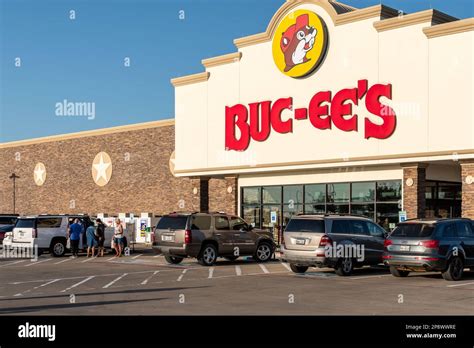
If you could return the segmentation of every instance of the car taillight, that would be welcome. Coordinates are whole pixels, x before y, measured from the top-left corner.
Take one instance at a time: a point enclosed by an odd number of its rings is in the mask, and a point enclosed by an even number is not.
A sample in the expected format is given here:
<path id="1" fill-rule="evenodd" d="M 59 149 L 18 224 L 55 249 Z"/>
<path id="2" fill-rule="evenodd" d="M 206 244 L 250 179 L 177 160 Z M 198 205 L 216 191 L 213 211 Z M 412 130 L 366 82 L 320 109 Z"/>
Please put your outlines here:
<path id="1" fill-rule="evenodd" d="M 425 241 L 422 241 L 418 244 L 425 247 L 426 248 L 433 248 L 435 249 L 439 247 L 439 241 L 437 240 L 429 240 Z"/>
<path id="2" fill-rule="evenodd" d="M 185 230 L 185 236 L 184 243 L 186 244 L 190 244 L 192 241 L 192 231 L 190 230 Z"/>
<path id="3" fill-rule="evenodd" d="M 391 245 L 393 244 L 392 240 L 386 239 L 384 242 L 384 248 L 386 248 Z"/>
<path id="4" fill-rule="evenodd" d="M 325 235 L 323 235 L 320 240 L 319 247 L 325 247 L 326 245 L 330 245 L 332 244 L 332 240 L 329 236 Z"/>
<path id="5" fill-rule="evenodd" d="M 37 238 L 37 229 L 32 229 L 32 238 Z"/>

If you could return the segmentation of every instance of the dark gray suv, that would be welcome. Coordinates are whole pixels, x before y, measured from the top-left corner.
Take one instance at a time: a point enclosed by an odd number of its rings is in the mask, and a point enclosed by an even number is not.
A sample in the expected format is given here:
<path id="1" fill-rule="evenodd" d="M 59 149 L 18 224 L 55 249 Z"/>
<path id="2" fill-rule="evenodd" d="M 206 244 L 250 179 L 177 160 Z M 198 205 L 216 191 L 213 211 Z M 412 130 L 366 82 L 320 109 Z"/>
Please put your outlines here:
<path id="1" fill-rule="evenodd" d="M 445 280 L 457 280 L 461 279 L 465 267 L 474 269 L 474 227 L 472 219 L 442 219 L 430 220 L 416 219 L 407 221 L 397 225 L 385 242 L 384 263 L 390 267 L 390 272 L 397 277 L 406 277 L 412 271 L 440 271 Z"/>
<path id="2" fill-rule="evenodd" d="M 239 217 L 220 213 L 171 213 L 161 218 L 156 227 L 152 246 L 156 253 L 163 253 L 168 263 L 177 264 L 187 257 L 197 258 L 200 264 L 211 267 L 216 261 L 217 257 L 221 256 L 231 261 L 235 260 L 240 256 L 253 256 L 256 261 L 263 262 L 269 261 L 276 247 L 270 232 L 255 229 Z"/>

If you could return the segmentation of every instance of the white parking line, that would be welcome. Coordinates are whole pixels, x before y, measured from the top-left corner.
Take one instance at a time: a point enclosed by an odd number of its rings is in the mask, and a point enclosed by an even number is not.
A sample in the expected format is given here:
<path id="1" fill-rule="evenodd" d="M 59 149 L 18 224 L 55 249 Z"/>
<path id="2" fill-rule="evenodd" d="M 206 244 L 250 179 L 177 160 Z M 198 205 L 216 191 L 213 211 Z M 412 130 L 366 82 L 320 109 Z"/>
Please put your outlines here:
<path id="1" fill-rule="evenodd" d="M 237 276 L 241 276 L 242 275 L 242 271 L 240 266 L 236 265 L 235 268 L 236 274 Z"/>
<path id="2" fill-rule="evenodd" d="M 182 273 L 178 278 L 177 281 L 181 281 L 184 275 L 187 271 L 187 269 L 184 269 Z"/>
<path id="3" fill-rule="evenodd" d="M 114 257 L 112 257 L 106 260 L 106 261 L 110 261 L 117 258 L 116 257 L 115 255 Z"/>
<path id="4" fill-rule="evenodd" d="M 44 262 L 52 261 L 52 259 L 45 259 L 45 260 L 33 262 L 29 264 L 24 266 L 25 267 L 33 266 Z"/>
<path id="5" fill-rule="evenodd" d="M 153 257 L 153 258 L 157 258 L 161 256 L 162 255 L 158 254 L 154 256 Z"/>
<path id="6" fill-rule="evenodd" d="M 55 264 L 60 264 L 65 262 L 73 260 L 71 259 L 73 258 L 69 258 L 62 260 L 53 264 L 57 265 Z"/>
<path id="7" fill-rule="evenodd" d="M 208 277 L 209 279 L 213 277 L 214 269 L 214 267 L 210 267 L 212 268 L 209 268 L 209 273 Z"/>
<path id="8" fill-rule="evenodd" d="M 48 285 L 56 282 L 60 280 L 61 279 L 54 279 L 50 281 L 35 287 L 31 289 L 29 289 L 21 293 L 18 293 L 13 296 L 15 297 L 22 296 L 22 295 L 30 292 L 37 289 Z"/>
<path id="9" fill-rule="evenodd" d="M 474 285 L 474 282 L 470 282 L 468 283 L 457 284 L 451 285 L 447 285 L 447 287 L 458 287 L 468 285 Z"/>
<path id="10" fill-rule="evenodd" d="M 132 258 L 132 259 L 136 259 L 144 254 L 139 254 L 133 257 Z"/>
<path id="11" fill-rule="evenodd" d="M 92 260 L 98 258 L 96 257 L 91 257 L 86 259 L 82 261 L 80 262 L 83 263 L 84 263 Z"/>
<path id="12" fill-rule="evenodd" d="M 60 292 L 65 292 L 74 288 L 94 278 L 96 276 L 89 276 L 89 277 L 63 290 Z"/>
<path id="13" fill-rule="evenodd" d="M 288 271 L 292 271 L 291 270 L 290 266 L 286 263 L 283 263 L 282 261 L 281 265 L 285 267 Z"/>
<path id="14" fill-rule="evenodd" d="M 18 260 L 20 261 L 16 261 L 3 265 L 0 266 L 0 267 L 4 267 L 16 264 L 27 261 L 28 260 Z"/>
<path id="15" fill-rule="evenodd" d="M 267 274 L 270 273 L 268 269 L 262 264 L 259 264 L 259 265 L 263 272 Z"/>
<path id="16" fill-rule="evenodd" d="M 123 274 L 117 278 L 115 279 L 111 282 L 107 284 L 103 287 L 104 289 L 109 287 L 127 275 L 129 274 L 127 273 L 125 273 Z"/>
<path id="17" fill-rule="evenodd" d="M 151 278 L 155 275 L 161 271 L 155 271 L 152 275 L 147 278 L 142 282 L 141 281 L 141 285 L 146 285 Z"/>

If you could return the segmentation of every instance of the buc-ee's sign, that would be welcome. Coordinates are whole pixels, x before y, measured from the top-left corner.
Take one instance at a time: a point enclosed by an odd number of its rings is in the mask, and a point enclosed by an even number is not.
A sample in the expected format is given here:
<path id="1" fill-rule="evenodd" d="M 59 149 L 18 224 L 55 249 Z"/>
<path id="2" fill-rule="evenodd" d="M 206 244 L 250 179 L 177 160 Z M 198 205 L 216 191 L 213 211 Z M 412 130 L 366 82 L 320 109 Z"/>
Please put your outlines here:
<path id="1" fill-rule="evenodd" d="M 392 84 L 375 84 L 369 87 L 368 80 L 358 80 L 357 87 L 342 89 L 334 94 L 330 91 L 319 91 L 311 99 L 307 108 L 299 108 L 293 109 L 293 97 L 281 98 L 273 102 L 269 101 L 254 102 L 247 105 L 239 104 L 225 108 L 225 144 L 226 150 L 245 151 L 248 147 L 251 140 L 262 142 L 268 139 L 272 130 L 278 133 L 291 133 L 293 129 L 293 122 L 308 119 L 312 126 L 320 130 L 331 130 L 333 125 L 345 132 L 358 131 L 358 121 L 359 115 L 353 113 L 353 105 L 359 105 L 359 102 L 365 98 L 365 106 L 368 112 L 380 118 L 380 122 L 375 123 L 365 116 L 364 123 L 364 135 L 366 139 L 372 138 L 383 139 L 387 138 L 394 132 L 396 125 L 396 115 L 393 109 L 379 101 L 382 96 L 392 100 Z M 288 110 L 293 112 L 293 116 L 282 118 L 282 112 Z M 236 135 L 236 129 L 240 130 L 240 136 Z"/>

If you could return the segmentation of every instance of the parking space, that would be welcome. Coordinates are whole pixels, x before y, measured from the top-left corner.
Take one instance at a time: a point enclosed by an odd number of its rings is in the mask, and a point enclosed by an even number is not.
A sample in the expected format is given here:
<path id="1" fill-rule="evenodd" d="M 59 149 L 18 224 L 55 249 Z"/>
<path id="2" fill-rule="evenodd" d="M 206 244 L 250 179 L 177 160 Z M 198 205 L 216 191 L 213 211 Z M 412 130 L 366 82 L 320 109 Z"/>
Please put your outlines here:
<path id="1" fill-rule="evenodd" d="M 464 279 L 458 282 L 447 282 L 437 273 L 415 273 L 406 278 L 394 278 L 382 267 L 357 269 L 350 277 L 339 277 L 330 269 L 310 269 L 300 276 L 291 272 L 287 264 L 274 260 L 261 264 L 245 257 L 233 262 L 221 259 L 212 267 L 203 267 L 190 258 L 177 265 L 168 265 L 163 257 L 145 251 L 117 259 L 109 255 L 102 258 L 54 258 L 47 255 L 40 256 L 37 261 L 23 260 L 0 260 L 0 314 L 189 314 L 472 314 L 474 310 L 474 273 L 466 273 Z"/>

